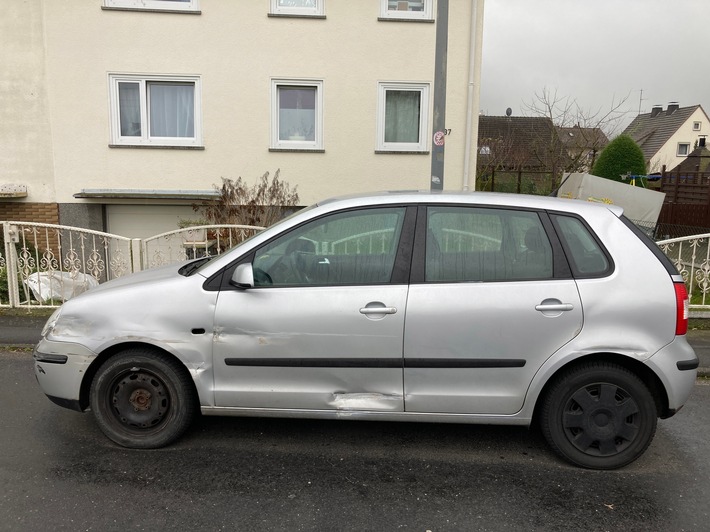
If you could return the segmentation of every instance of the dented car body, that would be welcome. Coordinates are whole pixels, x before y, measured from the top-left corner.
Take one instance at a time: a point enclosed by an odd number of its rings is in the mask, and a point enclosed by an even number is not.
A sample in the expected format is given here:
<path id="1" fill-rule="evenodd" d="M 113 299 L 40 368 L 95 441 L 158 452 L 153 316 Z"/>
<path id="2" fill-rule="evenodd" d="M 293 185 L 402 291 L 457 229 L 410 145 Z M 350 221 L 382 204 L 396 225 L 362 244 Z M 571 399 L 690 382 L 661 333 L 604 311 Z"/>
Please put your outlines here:
<path id="1" fill-rule="evenodd" d="M 658 418 L 673 415 L 685 402 L 694 384 L 698 360 L 685 339 L 687 299 L 681 277 L 653 243 L 623 217 L 621 208 L 553 198 L 481 193 L 414 193 L 406 192 L 339 198 L 306 208 L 217 257 L 149 270 L 103 284 L 65 303 L 49 320 L 35 352 L 35 371 L 42 390 L 57 404 L 80 411 L 91 409 L 104 433 L 118 444 L 146 449 L 171 444 L 186 430 L 195 414 L 478 423 L 527 425 L 537 418 L 552 448 L 577 465 L 595 468 L 620 468 L 642 454 L 652 440 Z"/>

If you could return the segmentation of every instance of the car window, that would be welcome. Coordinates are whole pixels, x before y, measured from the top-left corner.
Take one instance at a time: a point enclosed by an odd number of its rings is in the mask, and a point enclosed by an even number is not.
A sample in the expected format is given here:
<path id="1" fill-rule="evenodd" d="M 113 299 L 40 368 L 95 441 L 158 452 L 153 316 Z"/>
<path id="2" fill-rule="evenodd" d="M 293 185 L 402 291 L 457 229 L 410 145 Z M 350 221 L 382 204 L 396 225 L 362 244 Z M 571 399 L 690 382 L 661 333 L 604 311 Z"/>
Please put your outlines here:
<path id="1" fill-rule="evenodd" d="M 552 248 L 538 215 L 534 212 L 470 207 L 433 207 L 428 209 L 427 224 L 425 280 L 437 282 L 470 281 L 491 281 L 552 278 L 553 274 Z"/>
<path id="2" fill-rule="evenodd" d="M 566 250 L 576 274 L 584 276 L 603 274 L 609 270 L 610 264 L 602 248 L 583 222 L 577 218 L 569 216 L 555 215 L 553 217 L 561 231 L 561 235 L 566 245 Z"/>
<path id="3" fill-rule="evenodd" d="M 312 285 L 316 286 L 388 283 L 391 278 L 405 213 L 405 207 L 378 208 L 338 213 L 312 221 L 272 241 L 257 251 L 253 265 L 256 286 Z"/>

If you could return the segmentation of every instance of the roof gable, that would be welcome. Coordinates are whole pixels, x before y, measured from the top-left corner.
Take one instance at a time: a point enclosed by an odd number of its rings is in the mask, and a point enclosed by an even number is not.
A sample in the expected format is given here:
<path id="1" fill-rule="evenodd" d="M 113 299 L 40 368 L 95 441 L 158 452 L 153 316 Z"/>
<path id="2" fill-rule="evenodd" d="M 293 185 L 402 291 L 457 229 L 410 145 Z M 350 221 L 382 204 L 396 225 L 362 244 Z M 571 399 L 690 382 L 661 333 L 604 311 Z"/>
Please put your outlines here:
<path id="1" fill-rule="evenodd" d="M 666 143 L 687 121 L 701 105 L 680 108 L 672 105 L 667 110 L 658 112 L 657 108 L 652 112 L 638 115 L 622 133 L 629 136 L 640 146 L 647 161 L 651 159 Z"/>

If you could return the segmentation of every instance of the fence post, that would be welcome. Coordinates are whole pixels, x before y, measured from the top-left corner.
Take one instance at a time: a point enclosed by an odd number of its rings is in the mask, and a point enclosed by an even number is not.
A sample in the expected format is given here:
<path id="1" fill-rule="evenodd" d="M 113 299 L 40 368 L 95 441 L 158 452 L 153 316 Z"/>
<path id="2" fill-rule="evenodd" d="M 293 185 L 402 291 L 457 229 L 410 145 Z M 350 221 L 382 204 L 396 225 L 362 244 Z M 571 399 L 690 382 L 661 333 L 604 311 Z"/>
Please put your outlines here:
<path id="1" fill-rule="evenodd" d="M 8 302 L 11 308 L 16 308 L 20 306 L 19 288 L 18 279 L 18 263 L 16 253 L 15 241 L 17 228 L 12 226 L 10 222 L 3 222 L 3 231 L 7 272 L 8 292 Z"/>
<path id="2" fill-rule="evenodd" d="M 517 193 L 520 194 L 521 192 L 522 171 L 522 169 L 519 169 L 518 171 L 517 180 Z"/>
<path id="3" fill-rule="evenodd" d="M 142 245 L 142 239 L 131 239 L 131 265 L 132 269 L 131 272 L 134 273 L 143 270 L 142 258 L 143 260 Z"/>

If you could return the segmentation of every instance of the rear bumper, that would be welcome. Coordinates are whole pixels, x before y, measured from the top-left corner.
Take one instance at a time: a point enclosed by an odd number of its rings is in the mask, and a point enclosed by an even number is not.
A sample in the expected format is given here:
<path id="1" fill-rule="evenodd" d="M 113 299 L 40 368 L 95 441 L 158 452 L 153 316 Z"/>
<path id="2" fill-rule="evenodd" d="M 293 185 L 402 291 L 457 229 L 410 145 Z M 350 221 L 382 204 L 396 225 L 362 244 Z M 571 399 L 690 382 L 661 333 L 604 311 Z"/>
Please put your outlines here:
<path id="1" fill-rule="evenodd" d="M 674 340 L 648 359 L 646 363 L 661 380 L 665 388 L 668 399 L 668 415 L 675 413 L 683 406 L 693 389 L 696 380 L 699 361 L 692 347 L 688 344 L 685 336 L 677 336 Z"/>

